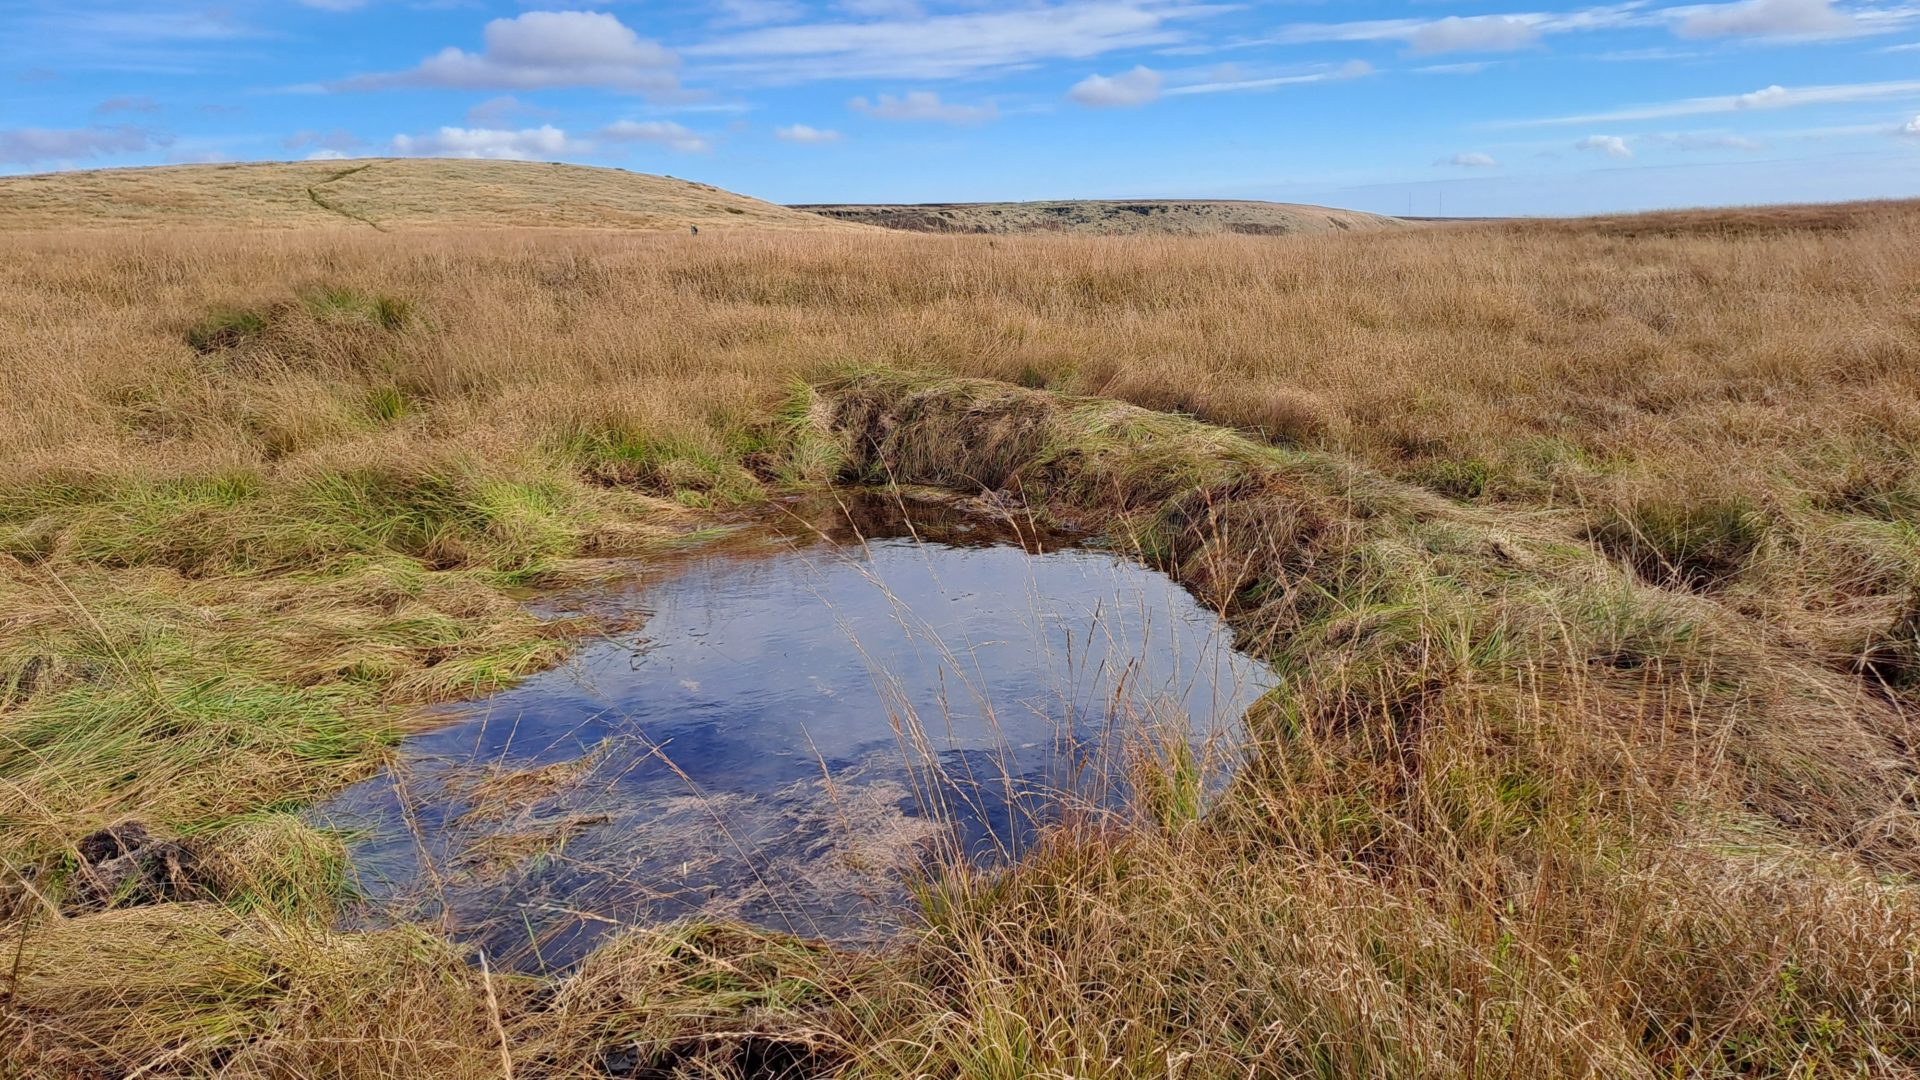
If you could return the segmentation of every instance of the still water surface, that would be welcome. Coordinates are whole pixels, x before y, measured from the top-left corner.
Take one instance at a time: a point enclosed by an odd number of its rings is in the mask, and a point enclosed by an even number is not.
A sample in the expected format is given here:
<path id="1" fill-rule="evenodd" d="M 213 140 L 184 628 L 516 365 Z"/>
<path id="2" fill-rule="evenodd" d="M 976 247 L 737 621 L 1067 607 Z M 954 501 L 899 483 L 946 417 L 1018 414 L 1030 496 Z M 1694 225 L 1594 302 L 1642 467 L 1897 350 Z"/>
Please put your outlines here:
<path id="1" fill-rule="evenodd" d="M 397 765 L 317 810 L 317 821 L 347 830 L 367 918 L 431 920 L 484 947 L 496 965 L 536 970 L 568 964 L 617 926 L 703 914 L 848 941 L 881 938 L 911 911 L 905 883 L 932 860 L 963 858 L 990 865 L 1011 858 L 1060 815 L 1118 812 L 1130 765 L 1184 739 L 1213 776 L 1230 766 L 1238 719 L 1271 682 L 1265 667 L 1234 651 L 1225 625 L 1167 578 L 1118 553 L 1068 545 L 1024 527 L 871 496 L 857 501 L 791 505 L 745 539 L 650 563 L 626 585 L 562 602 L 630 616 L 636 629 L 582 649 L 568 665 L 446 714 L 446 724 L 404 741 Z"/>

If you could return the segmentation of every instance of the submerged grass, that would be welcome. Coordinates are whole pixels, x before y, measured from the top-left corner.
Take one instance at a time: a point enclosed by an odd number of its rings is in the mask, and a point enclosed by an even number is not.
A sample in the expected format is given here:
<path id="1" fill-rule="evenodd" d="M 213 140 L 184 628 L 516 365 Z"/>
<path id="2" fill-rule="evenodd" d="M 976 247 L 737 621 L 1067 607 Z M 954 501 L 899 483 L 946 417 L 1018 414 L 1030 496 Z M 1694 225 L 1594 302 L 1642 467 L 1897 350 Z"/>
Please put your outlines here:
<path id="1" fill-rule="evenodd" d="M 974 243 L 903 237 L 785 239 L 235 238 L 37 236 L 0 299 L 0 719 L 0 1073 L 24 1075 L 443 1076 L 1898 1076 L 1920 1071 L 1920 765 L 1912 716 L 1920 523 L 1915 517 L 1914 217 L 1886 207 L 1855 228 L 1678 229 L 1480 227 L 1337 239 Z M 568 629 L 540 623 L 515 600 L 520 586 L 565 578 L 583 557 L 645 554 L 780 488 L 836 481 L 942 485 L 1103 533 L 1160 566 L 1221 613 L 1284 682 L 1252 715 L 1249 754 L 1226 799 L 1197 817 L 1191 776 L 1169 756 L 1131 828 L 1064 826 L 1009 874 L 952 869 L 926 890 L 924 926 L 874 954 L 715 925 L 633 930 L 562 980 L 500 977 L 427 930 L 341 932 L 342 848 L 290 812 L 374 769 L 421 704 L 487 692 L 563 656 Z M 133 817 L 197 853 L 195 893 L 182 901 L 81 913 L 63 904 L 87 834 Z"/>

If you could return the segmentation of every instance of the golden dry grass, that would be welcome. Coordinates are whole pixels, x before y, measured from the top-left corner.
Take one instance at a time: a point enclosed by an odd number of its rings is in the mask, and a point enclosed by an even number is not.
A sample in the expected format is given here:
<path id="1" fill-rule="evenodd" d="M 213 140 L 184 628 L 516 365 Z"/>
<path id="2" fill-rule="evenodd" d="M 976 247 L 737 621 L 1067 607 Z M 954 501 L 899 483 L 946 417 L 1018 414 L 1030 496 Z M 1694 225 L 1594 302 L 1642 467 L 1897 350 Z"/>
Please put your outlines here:
<path id="1" fill-rule="evenodd" d="M 1766 228 L 1481 225 L 1319 238 L 939 238 L 877 234 L 637 236 L 581 232 L 15 235 L 0 289 L 0 891 L 8 911 L 0 1068 L 28 1075 L 648 1075 L 1034 1076 L 1910 1076 L 1920 1071 L 1920 766 L 1913 710 L 1920 665 L 1920 207 L 1896 205 L 1745 215 Z M 417 703 L 482 691 L 553 660 L 562 643 L 513 604 L 508 589 L 579 570 L 582 555 L 644 552 L 701 525 L 707 511 L 789 486 L 868 477 L 1010 492 L 1046 516 L 1102 524 L 1223 611 L 1284 682 L 1254 716 L 1251 755 L 1226 802 L 1198 821 L 1169 799 L 1124 830 L 1064 830 L 1009 876 L 954 873 L 926 898 L 925 926 L 883 953 L 846 953 L 719 926 L 636 930 L 557 984 L 484 973 L 427 933 L 330 931 L 340 856 L 283 811 L 366 772 Z M 129 815 L 201 844 L 218 866 L 196 901 L 62 916 L 57 892 L 82 834 Z"/>
<path id="2" fill-rule="evenodd" d="M 857 228 L 698 183 L 674 178 L 558 163 L 427 159 L 357 159 L 332 161 L 196 165 L 57 173 L 0 178 L 0 230 L 59 228 L 341 228 L 368 229 L 545 227 L 650 230 L 701 228 L 831 230 Z"/>

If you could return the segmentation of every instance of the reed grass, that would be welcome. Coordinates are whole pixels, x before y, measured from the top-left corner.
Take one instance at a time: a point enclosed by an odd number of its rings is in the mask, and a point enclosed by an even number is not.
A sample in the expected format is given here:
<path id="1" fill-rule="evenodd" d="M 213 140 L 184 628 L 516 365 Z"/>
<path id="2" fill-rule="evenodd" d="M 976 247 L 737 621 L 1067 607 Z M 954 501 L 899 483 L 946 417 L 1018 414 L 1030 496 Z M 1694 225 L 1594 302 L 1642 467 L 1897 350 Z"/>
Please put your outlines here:
<path id="1" fill-rule="evenodd" d="M 1332 237 L 1119 239 L 806 235 L 36 233 L 12 235 L 0 273 L 0 934 L 0 1069 L 21 1075 L 686 1076 L 1904 1076 L 1920 1071 L 1920 763 L 1914 759 L 1914 598 L 1920 579 L 1920 212 L 1896 205 L 1573 225 L 1487 224 Z M 373 770 L 421 703 L 480 693 L 560 658 L 567 632 L 526 615 L 517 590 L 686 539 L 724 510 L 792 485 L 862 480 L 947 485 L 1109 531 L 1223 613 L 1283 684 L 1253 716 L 1249 761 L 1208 814 L 1146 814 L 1129 830 L 1062 828 L 1006 875 L 955 868 L 925 896 L 921 925 L 885 950 L 857 953 L 725 925 L 636 928 L 561 981 L 489 973 L 428 932 L 333 929 L 339 855 L 284 813 Z M 85 834 L 129 816 L 199 844 L 221 868 L 182 902 L 63 914 L 60 894 Z"/>

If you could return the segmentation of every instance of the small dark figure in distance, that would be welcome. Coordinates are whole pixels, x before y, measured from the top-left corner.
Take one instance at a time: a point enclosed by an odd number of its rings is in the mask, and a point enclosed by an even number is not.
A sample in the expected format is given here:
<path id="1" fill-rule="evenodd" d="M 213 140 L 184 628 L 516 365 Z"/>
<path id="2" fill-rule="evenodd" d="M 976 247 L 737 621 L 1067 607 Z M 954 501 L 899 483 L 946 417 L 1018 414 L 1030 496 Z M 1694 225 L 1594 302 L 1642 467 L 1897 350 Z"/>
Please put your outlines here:
<path id="1" fill-rule="evenodd" d="M 699 230 L 697 225 L 690 225 L 690 235 L 698 235 Z"/>

